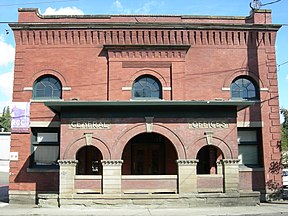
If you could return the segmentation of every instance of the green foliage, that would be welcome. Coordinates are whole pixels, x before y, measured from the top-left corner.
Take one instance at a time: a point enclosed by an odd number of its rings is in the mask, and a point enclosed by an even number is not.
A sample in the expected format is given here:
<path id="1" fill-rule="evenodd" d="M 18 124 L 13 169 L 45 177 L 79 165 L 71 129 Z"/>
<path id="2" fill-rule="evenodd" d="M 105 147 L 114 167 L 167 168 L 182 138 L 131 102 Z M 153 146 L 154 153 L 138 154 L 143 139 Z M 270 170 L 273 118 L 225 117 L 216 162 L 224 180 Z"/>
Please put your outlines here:
<path id="1" fill-rule="evenodd" d="M 2 115 L 0 118 L 0 128 L 4 128 L 4 132 L 9 132 L 11 127 L 11 121 L 10 110 L 9 106 L 5 107 L 4 107 Z"/>
<path id="2" fill-rule="evenodd" d="M 280 110 L 281 115 L 282 114 L 284 118 L 284 122 L 281 125 L 281 139 L 282 157 L 282 163 L 284 167 L 287 167 L 288 165 L 288 132 L 288 110 L 283 108 L 281 109 Z"/>

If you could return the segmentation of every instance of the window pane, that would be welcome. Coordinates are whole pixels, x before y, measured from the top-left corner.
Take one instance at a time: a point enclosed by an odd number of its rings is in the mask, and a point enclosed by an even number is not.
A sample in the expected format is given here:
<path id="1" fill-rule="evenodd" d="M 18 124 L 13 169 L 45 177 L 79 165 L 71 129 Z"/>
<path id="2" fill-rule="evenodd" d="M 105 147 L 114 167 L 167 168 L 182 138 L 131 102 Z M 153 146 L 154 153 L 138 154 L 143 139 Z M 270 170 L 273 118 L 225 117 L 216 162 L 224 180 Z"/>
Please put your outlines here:
<path id="1" fill-rule="evenodd" d="M 36 98 L 61 98 L 61 91 L 62 91 L 60 82 L 59 81 L 59 80 L 53 77 L 43 77 L 39 79 L 38 79 L 35 84 L 33 90 L 33 96 Z"/>
<path id="2" fill-rule="evenodd" d="M 37 142 L 41 143 L 46 142 L 58 142 L 58 133 L 37 133 Z"/>
<path id="3" fill-rule="evenodd" d="M 231 85 L 231 97 L 234 98 L 251 99 L 253 99 L 257 98 L 257 94 L 255 86 L 249 79 L 244 78 L 240 78 L 238 79 L 233 81 L 233 82 Z"/>
<path id="4" fill-rule="evenodd" d="M 251 165 L 257 165 L 258 163 L 258 150 L 257 145 L 239 145 L 239 150 L 238 159 L 240 159 L 240 164 Z"/>
<path id="5" fill-rule="evenodd" d="M 138 78 L 137 78 L 133 84 L 132 96 L 135 98 L 139 97 L 140 98 L 162 98 L 161 85 L 158 80 L 157 80 L 152 77 L 147 76 L 143 76 Z"/>
<path id="6" fill-rule="evenodd" d="M 257 134 L 256 130 L 247 131 L 239 130 L 238 133 L 238 143 L 241 144 L 244 142 L 247 142 L 245 143 L 249 142 L 252 143 L 250 142 L 254 143 L 257 142 Z"/>
<path id="7" fill-rule="evenodd" d="M 53 88 L 51 86 L 47 86 L 45 89 L 45 95 L 46 95 L 49 96 L 47 95 L 53 96 Z"/>
<path id="8" fill-rule="evenodd" d="M 49 146 L 45 145 L 47 146 L 34 146 L 34 161 L 36 165 L 53 165 L 57 163 L 57 161 L 59 154 L 59 146 Z"/>
<path id="9" fill-rule="evenodd" d="M 44 97 L 45 95 L 45 91 L 43 90 L 37 90 L 36 93 L 37 97 Z"/>
<path id="10" fill-rule="evenodd" d="M 143 96 L 141 97 L 151 97 L 151 90 L 147 85 L 144 89 L 143 87 Z"/>

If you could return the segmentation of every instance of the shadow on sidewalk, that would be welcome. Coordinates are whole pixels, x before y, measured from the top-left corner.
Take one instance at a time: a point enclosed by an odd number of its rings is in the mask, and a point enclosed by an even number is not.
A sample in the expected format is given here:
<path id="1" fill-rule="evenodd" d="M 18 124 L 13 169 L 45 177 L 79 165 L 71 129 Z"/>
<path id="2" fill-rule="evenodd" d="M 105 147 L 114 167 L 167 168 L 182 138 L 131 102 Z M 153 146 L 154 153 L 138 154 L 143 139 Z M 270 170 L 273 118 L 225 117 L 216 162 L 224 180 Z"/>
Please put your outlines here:
<path id="1" fill-rule="evenodd" d="M 7 203 L 9 202 L 9 198 L 8 193 L 9 189 L 8 185 L 6 186 L 0 186 L 0 202 L 4 202 Z"/>

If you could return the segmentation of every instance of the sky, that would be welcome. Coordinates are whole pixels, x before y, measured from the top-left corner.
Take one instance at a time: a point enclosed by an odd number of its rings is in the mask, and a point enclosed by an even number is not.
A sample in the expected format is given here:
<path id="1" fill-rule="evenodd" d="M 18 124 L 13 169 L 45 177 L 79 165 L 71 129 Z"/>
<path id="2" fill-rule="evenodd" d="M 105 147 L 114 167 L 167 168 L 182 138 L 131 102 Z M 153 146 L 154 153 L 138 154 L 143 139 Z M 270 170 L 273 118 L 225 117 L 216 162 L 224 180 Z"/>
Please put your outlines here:
<path id="1" fill-rule="evenodd" d="M 18 8 L 39 8 L 41 14 L 46 15 L 74 15 L 93 14 L 97 15 L 106 14 L 143 14 L 186 15 L 232 16 L 248 16 L 251 10 L 249 5 L 252 0 L 1 0 L 0 3 L 0 114 L 4 107 L 10 105 L 12 98 L 13 72 L 14 68 L 15 45 L 13 33 L 7 23 L 12 22 L 16 22 L 18 17 Z M 272 22 L 275 24 L 283 24 L 282 28 L 278 31 L 276 43 L 276 47 L 280 106 L 288 109 L 288 16 L 287 10 L 288 6 L 288 0 L 261 0 L 262 5 L 261 9 L 272 9 Z M 273 4 L 266 3 L 277 2 Z"/>

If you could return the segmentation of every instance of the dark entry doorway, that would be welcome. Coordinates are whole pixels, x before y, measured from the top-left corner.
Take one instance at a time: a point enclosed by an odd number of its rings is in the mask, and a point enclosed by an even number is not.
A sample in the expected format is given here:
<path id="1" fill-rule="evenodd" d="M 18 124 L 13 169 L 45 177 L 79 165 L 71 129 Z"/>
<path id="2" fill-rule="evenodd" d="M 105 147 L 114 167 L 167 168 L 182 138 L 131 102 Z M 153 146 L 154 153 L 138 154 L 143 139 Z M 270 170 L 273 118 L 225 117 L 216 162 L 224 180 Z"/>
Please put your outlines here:
<path id="1" fill-rule="evenodd" d="M 102 155 L 101 153 L 96 147 L 92 146 L 85 146 L 78 150 L 78 151 L 76 155 L 76 158 L 78 161 L 76 172 L 77 175 L 101 175 L 102 173 L 102 163 L 101 165 Z"/>
<path id="2" fill-rule="evenodd" d="M 177 158 L 177 154 L 175 149 L 173 145 L 168 139 L 161 135 L 156 133 L 144 133 L 136 136 L 129 141 L 125 148 L 123 153 L 122 158 L 124 162 L 122 168 L 123 166 L 123 174 L 140 175 L 166 175 L 170 174 L 172 175 L 177 174 L 177 166 L 176 162 Z"/>
<path id="3" fill-rule="evenodd" d="M 153 174 L 155 175 L 164 174 L 164 167 L 165 159 L 164 161 L 165 145 L 162 143 L 133 143 L 132 146 L 132 162 L 133 160 L 132 174 L 143 174 L 148 175 Z"/>

